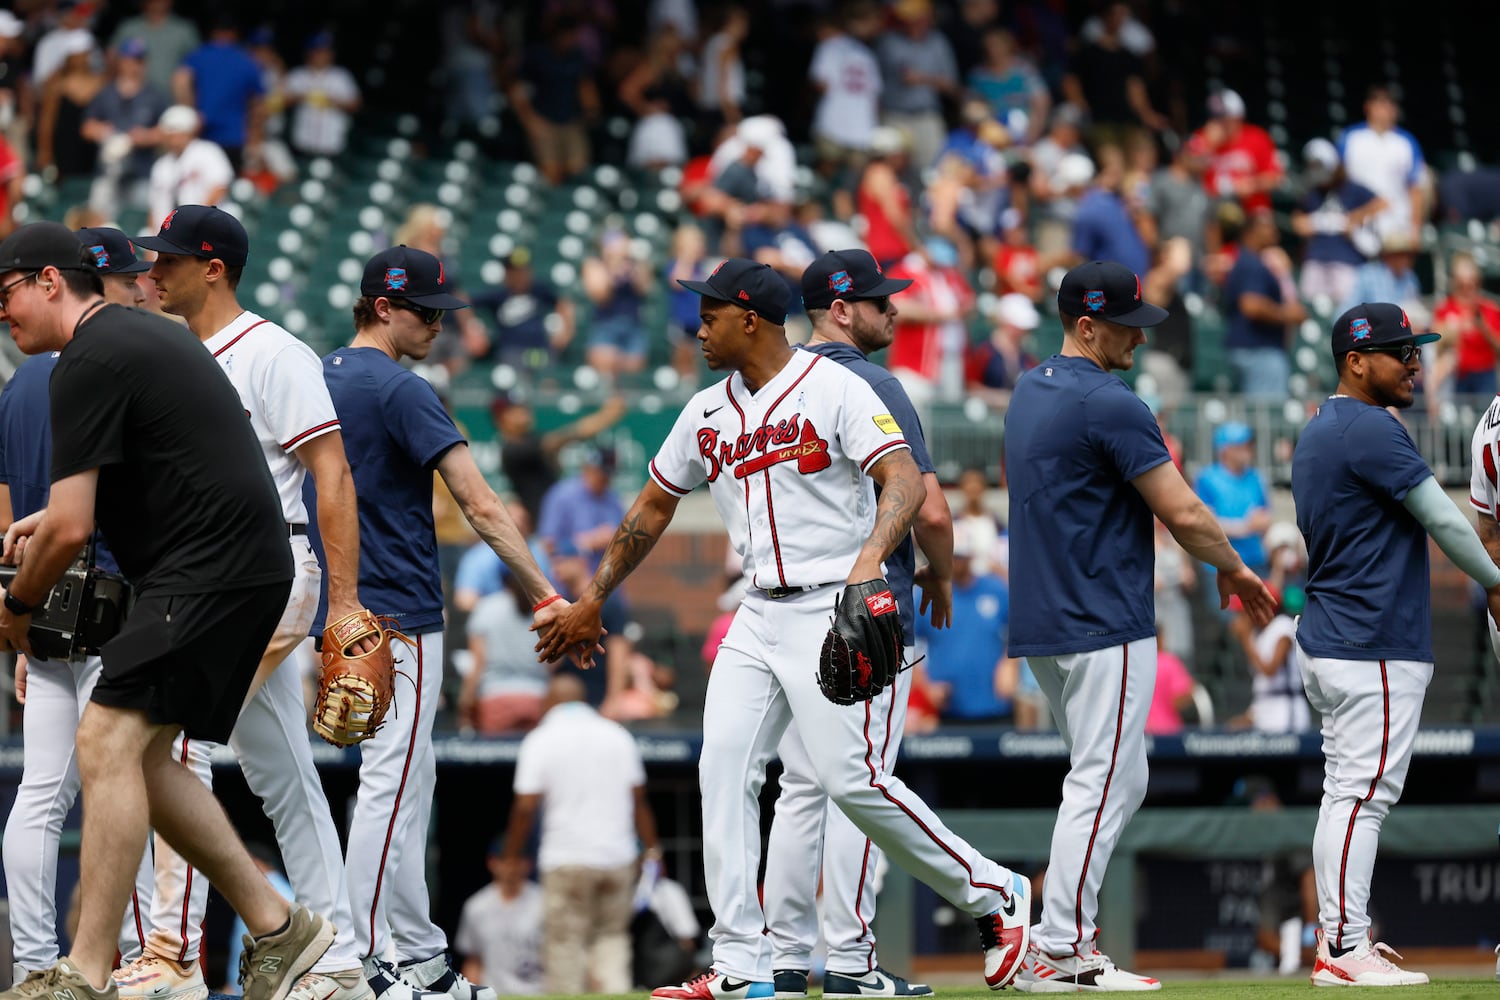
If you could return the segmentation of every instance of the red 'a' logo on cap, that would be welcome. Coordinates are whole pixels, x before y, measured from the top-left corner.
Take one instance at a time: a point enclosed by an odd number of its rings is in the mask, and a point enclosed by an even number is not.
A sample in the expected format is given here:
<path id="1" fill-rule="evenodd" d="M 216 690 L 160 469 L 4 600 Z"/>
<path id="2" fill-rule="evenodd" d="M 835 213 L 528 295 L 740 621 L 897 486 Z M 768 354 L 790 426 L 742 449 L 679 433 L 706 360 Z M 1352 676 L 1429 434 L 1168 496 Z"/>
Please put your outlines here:
<path id="1" fill-rule="evenodd" d="M 739 298 L 744 301 L 749 301 L 750 297 L 746 291 L 742 289 L 737 293 Z"/>
<path id="2" fill-rule="evenodd" d="M 212 252 L 214 248 L 211 244 L 204 240 L 201 244 L 201 250 L 205 252 Z"/>
<path id="3" fill-rule="evenodd" d="M 177 213 L 177 209 L 174 209 L 165 217 L 161 225 L 161 230 L 166 231 L 170 230 L 174 218 Z"/>
<path id="4" fill-rule="evenodd" d="M 716 276 L 723 267 L 727 264 L 728 260 L 722 261 L 719 265 L 715 267 L 710 276 Z"/>
<path id="5" fill-rule="evenodd" d="M 1408 317 L 1405 311 L 1401 309 L 1401 327 L 1410 329 L 1410 325 Z"/>
<path id="6" fill-rule="evenodd" d="M 1138 274 L 1135 277 L 1136 288 L 1134 297 L 1136 301 L 1140 301 L 1141 297 L 1141 280 Z"/>
<path id="7" fill-rule="evenodd" d="M 438 285 L 442 286 L 445 280 L 443 264 L 440 260 L 439 263 Z"/>

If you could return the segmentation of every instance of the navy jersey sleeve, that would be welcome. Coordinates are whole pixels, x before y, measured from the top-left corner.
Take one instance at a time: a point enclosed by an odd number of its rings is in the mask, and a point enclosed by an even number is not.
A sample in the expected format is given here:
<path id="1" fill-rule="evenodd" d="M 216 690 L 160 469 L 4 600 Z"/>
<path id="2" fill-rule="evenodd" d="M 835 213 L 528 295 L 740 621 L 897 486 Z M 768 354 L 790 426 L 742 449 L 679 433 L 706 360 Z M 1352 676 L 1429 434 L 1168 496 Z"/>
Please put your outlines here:
<path id="1" fill-rule="evenodd" d="M 1351 423 L 1349 431 L 1343 438 L 1351 466 L 1374 489 L 1400 504 L 1413 488 L 1433 475 L 1431 470 L 1416 448 L 1410 436 L 1398 420 L 1382 409 L 1371 407 Z"/>
<path id="2" fill-rule="evenodd" d="M 873 387 L 889 414 L 894 418 L 910 448 L 913 459 L 922 473 L 935 473 L 936 469 L 925 442 L 925 435 L 919 418 L 906 392 L 897 379 L 892 376 L 874 382 Z"/>
<path id="3" fill-rule="evenodd" d="M 1122 385 L 1105 388 L 1088 396 L 1085 410 L 1090 438 L 1101 453 L 1117 470 L 1125 481 L 1129 481 L 1171 459 L 1156 421 L 1146 404 Z"/>
<path id="4" fill-rule="evenodd" d="M 390 434 L 412 461 L 426 468 L 434 468 L 448 449 L 466 442 L 430 385 L 416 375 L 390 379 L 381 390 L 381 401 Z"/>
<path id="5" fill-rule="evenodd" d="M 83 471 L 121 462 L 125 456 L 127 403 L 120 378 L 113 372 L 87 359 L 60 359 L 52 377 L 50 392 L 50 414 L 53 431 L 51 479 L 55 482 Z"/>

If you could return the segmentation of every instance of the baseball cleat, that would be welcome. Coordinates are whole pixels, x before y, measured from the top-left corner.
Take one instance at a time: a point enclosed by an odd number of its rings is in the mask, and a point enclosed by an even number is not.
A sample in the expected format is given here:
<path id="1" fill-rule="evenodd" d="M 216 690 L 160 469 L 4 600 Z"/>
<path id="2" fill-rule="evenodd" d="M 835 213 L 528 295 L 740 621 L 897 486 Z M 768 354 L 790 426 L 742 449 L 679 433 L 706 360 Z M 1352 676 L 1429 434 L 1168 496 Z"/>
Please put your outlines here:
<path id="1" fill-rule="evenodd" d="M 1429 977 L 1424 973 L 1407 971 L 1397 966 L 1384 956 L 1389 955 L 1399 959 L 1401 955 L 1384 943 L 1375 943 L 1367 936 L 1355 948 L 1341 956 L 1334 956 L 1329 948 L 1325 936 L 1320 938 L 1311 979 L 1313 986 L 1400 986 L 1429 984 Z"/>
<path id="2" fill-rule="evenodd" d="M 809 970 L 784 969 L 774 971 L 773 975 L 775 1000 L 800 1000 L 807 997 Z"/>
<path id="3" fill-rule="evenodd" d="M 1002 990 L 1016 977 L 1026 956 L 1029 942 L 1031 911 L 1031 884 L 1029 879 L 1018 873 L 1012 873 L 1012 888 L 1001 908 L 985 916 L 976 918 L 984 959 L 984 975 L 987 986 L 992 990 Z"/>
<path id="4" fill-rule="evenodd" d="M 433 993 L 414 987 L 402 978 L 392 963 L 381 959 L 365 958 L 363 962 L 363 973 L 377 1000 L 447 1000 L 447 994 Z"/>
<path id="5" fill-rule="evenodd" d="M 1048 955 L 1033 947 L 1028 950 L 1024 964 L 1014 984 L 1019 991 L 1028 993 L 1153 991 L 1161 989 L 1161 983 L 1156 979 L 1135 974 L 1118 968 L 1108 956 L 1096 950 L 1085 956 L 1068 955 L 1059 957 Z"/>
<path id="6" fill-rule="evenodd" d="M 711 971 L 677 986 L 659 987 L 650 994 L 656 1000 L 769 1000 L 774 997 L 775 991 L 773 983 L 747 980 L 737 980 Z"/>
<path id="7" fill-rule="evenodd" d="M 425 960 L 402 963 L 399 967 L 400 977 L 414 988 L 425 992 L 445 995 L 453 1000 L 497 1000 L 497 993 L 492 987 L 473 984 L 453 966 L 447 953 L 442 952 Z"/>
<path id="8" fill-rule="evenodd" d="M 149 954 L 145 954 L 111 974 L 122 1000 L 207 1000 L 209 994 L 200 962 L 183 963 Z"/>
<path id="9" fill-rule="evenodd" d="M 330 973 L 309 972 L 299 979 L 288 995 L 287 1000 L 374 1000 L 375 992 L 366 980 L 362 967 Z"/>
<path id="10" fill-rule="evenodd" d="M 874 970 L 863 974 L 843 974 L 830 971 L 825 973 L 823 984 L 823 997 L 917 997 L 934 995 L 931 987 L 924 984 L 914 984 L 877 966 Z"/>

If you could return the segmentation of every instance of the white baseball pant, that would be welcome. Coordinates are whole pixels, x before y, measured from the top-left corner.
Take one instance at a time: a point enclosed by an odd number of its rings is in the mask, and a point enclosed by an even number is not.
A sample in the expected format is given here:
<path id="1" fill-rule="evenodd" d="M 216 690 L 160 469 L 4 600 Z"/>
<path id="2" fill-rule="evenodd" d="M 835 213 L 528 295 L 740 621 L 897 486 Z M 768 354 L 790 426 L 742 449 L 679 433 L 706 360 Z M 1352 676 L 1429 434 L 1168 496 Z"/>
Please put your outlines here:
<path id="1" fill-rule="evenodd" d="M 710 931 L 715 969 L 724 976 L 768 983 L 771 979 L 770 948 L 757 888 L 760 859 L 759 794 L 771 759 L 789 722 L 795 718 L 819 783 L 842 812 L 896 864 L 917 876 L 964 913 L 977 917 L 996 911 L 1008 899 L 1013 875 L 952 833 L 926 804 L 885 768 L 873 703 L 836 707 L 821 694 L 816 679 L 818 656 L 838 587 L 827 586 L 774 601 L 753 588 L 739 609 L 714 662 L 706 697 L 700 770 L 707 893 L 717 920 Z"/>
<path id="2" fill-rule="evenodd" d="M 1073 654 L 1027 657 L 1030 668 L 1049 705 L 1071 756 L 1052 839 L 1040 922 L 1032 928 L 1032 944 L 1049 955 L 1091 954 L 1097 934 L 1098 895 L 1110 859 L 1124 829 L 1143 801 L 1148 783 L 1145 725 L 1154 691 L 1157 668 L 1157 638 L 1149 637 L 1120 646 Z"/>
<path id="3" fill-rule="evenodd" d="M 831 800 L 816 779 L 816 771 L 794 719 L 788 726 L 778 747 L 783 770 L 768 842 L 764 894 L 773 969 L 810 970 L 818 935 L 817 889 L 821 870 L 823 892 L 822 921 L 828 953 L 826 967 L 839 973 L 864 974 L 878 965 L 873 926 L 877 896 L 883 876 L 883 853 Z M 899 672 L 893 685 L 872 701 L 871 738 L 878 745 L 881 770 L 888 770 L 896 761 L 903 732 L 911 681 L 911 670 Z M 914 660 L 914 648 L 905 648 L 906 663 Z"/>
<path id="4" fill-rule="evenodd" d="M 360 783 L 349 831 L 346 859 L 348 869 L 359 874 L 349 885 L 358 955 L 389 958 L 393 942 L 397 962 L 425 960 L 447 949 L 446 934 L 432 922 L 426 876 L 426 843 L 437 775 L 431 733 L 441 689 L 444 657 L 443 631 L 435 631 L 415 636 L 415 650 L 398 640 L 392 645 L 398 674 L 393 704 L 377 737 L 361 743 Z"/>
<path id="5" fill-rule="evenodd" d="M 286 873 L 297 901 L 334 922 L 336 940 L 311 971 L 326 973 L 359 968 L 360 962 L 339 837 L 312 758 L 299 663 L 289 654 L 305 639 L 318 603 L 322 568 L 305 536 L 291 538 L 297 573 L 286 609 L 263 658 L 259 673 L 270 674 L 244 707 L 229 741 L 250 790 L 260 798 L 275 830 Z M 181 961 L 198 958 L 208 882 L 157 836 L 155 887 L 151 906 L 152 926 L 148 939 L 151 952 Z M 211 787 L 210 755 L 215 744 L 179 736 L 173 751 Z"/>
<path id="6" fill-rule="evenodd" d="M 1297 645 L 1294 655 L 1301 656 L 1305 690 L 1313 707 L 1320 713 L 1326 777 L 1312 846 L 1321 925 L 1331 948 L 1355 947 L 1370 932 L 1368 905 L 1380 830 L 1386 816 L 1403 791 L 1426 690 L 1435 668 L 1432 662 L 1391 660 L 1359 661 L 1307 656 Z"/>

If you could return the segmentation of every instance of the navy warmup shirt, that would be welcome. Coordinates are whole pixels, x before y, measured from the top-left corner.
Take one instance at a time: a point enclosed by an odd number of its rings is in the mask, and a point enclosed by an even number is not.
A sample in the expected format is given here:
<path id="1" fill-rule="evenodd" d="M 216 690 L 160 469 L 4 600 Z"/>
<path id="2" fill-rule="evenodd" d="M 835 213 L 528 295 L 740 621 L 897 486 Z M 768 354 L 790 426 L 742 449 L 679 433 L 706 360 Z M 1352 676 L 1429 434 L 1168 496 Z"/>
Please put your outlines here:
<path id="1" fill-rule="evenodd" d="M 361 557 L 358 596 L 374 614 L 395 617 L 398 629 L 413 635 L 443 628 L 443 600 L 432 506 L 432 473 L 444 453 L 465 441 L 430 385 L 377 349 L 345 347 L 323 358 L 325 380 L 340 420 L 344 444 L 357 493 Z M 320 559 L 326 565 L 316 523 L 316 495 L 312 476 L 307 476 L 304 489 L 311 538 Z M 311 634 L 321 637 L 327 614 L 327 575 Z"/>
<path id="2" fill-rule="evenodd" d="M 1384 409 L 1349 398 L 1329 398 L 1305 428 L 1294 452 L 1292 483 L 1298 526 L 1308 543 L 1309 563 L 1306 602 L 1297 633 L 1298 642 L 1309 655 L 1336 659 L 1433 661 L 1428 534 L 1402 504 L 1408 492 L 1433 474 L 1399 421 Z"/>
<path id="3" fill-rule="evenodd" d="M 13 519 L 18 520 L 46 507 L 50 494 L 51 472 L 50 380 L 61 352 L 49 352 L 31 357 L 20 366 L 0 393 L 0 481 L 8 485 Z M 106 543 L 96 532 L 95 565 L 117 573 L 118 567 Z"/>
<path id="4" fill-rule="evenodd" d="M 920 421 L 906 393 L 895 376 L 887 369 L 868 360 L 859 349 L 849 344 L 829 342 L 812 345 L 804 345 L 804 349 L 823 355 L 849 369 L 870 384 L 890 415 L 895 419 L 911 449 L 911 455 L 921 473 L 931 473 L 936 471 L 925 443 Z M 915 547 L 909 534 L 885 562 L 886 578 L 896 598 L 902 625 L 904 643 L 909 646 L 915 644 L 915 611 L 913 599 L 913 580 L 915 568 Z"/>
<path id="5" fill-rule="evenodd" d="M 1005 418 L 1005 461 L 1009 492 L 1011 614 L 1009 649 L 1011 656 L 1070 654 L 1108 648 L 1155 635 L 1153 513 L 1130 481 L 1171 459 L 1151 410 L 1117 377 L 1086 358 L 1053 356 L 1020 378 Z"/>

